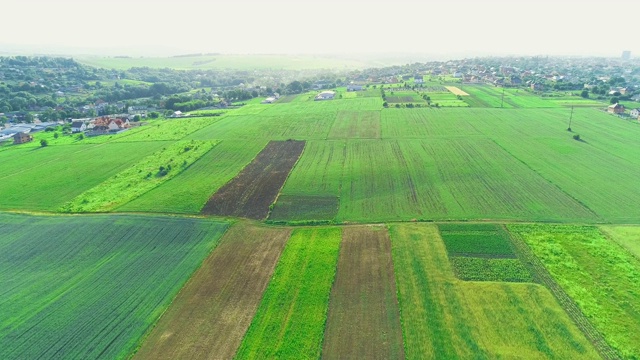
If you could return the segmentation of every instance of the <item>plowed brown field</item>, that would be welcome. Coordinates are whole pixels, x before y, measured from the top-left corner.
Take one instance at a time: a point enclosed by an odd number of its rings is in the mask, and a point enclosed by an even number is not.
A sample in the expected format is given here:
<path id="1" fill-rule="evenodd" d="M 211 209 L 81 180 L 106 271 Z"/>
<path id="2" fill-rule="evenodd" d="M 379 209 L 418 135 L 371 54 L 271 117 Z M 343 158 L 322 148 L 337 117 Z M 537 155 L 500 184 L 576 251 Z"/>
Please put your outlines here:
<path id="1" fill-rule="evenodd" d="M 202 210 L 203 214 L 240 217 L 255 219 L 264 219 L 268 215 L 269 207 L 275 200 L 289 173 L 304 149 L 305 141 L 298 141 L 289 140 L 285 141 L 270 141 L 253 161 L 249 164 L 233 179 L 217 191 L 209 200 Z"/>
<path id="2" fill-rule="evenodd" d="M 254 315 L 260 300 L 290 233 L 288 229 L 265 228 L 239 223 L 232 227 L 224 236 L 220 244 L 188 282 L 158 323 L 135 356 L 138 359 L 228 359 L 233 357 Z"/>
<path id="3" fill-rule="evenodd" d="M 322 356 L 325 359 L 399 359 L 404 358 L 402 334 L 391 252 L 391 244 L 386 229 L 381 227 L 362 226 L 362 227 L 344 227 L 343 238 L 338 263 L 337 272 L 330 299 L 330 305 L 325 333 Z"/>

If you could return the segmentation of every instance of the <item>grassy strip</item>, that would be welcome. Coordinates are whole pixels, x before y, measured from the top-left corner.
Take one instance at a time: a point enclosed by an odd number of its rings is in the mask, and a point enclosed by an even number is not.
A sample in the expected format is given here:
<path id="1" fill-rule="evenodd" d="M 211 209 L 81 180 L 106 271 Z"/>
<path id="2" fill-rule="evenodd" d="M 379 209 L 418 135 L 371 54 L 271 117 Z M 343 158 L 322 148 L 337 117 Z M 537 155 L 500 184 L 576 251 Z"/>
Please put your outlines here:
<path id="1" fill-rule="evenodd" d="M 192 140 L 188 141 L 177 142 L 151 155 L 134 165 L 81 194 L 60 209 L 64 212 L 98 212 L 111 210 L 141 195 L 177 175 L 215 146 L 213 142 Z"/>
<path id="2" fill-rule="evenodd" d="M 251 325 L 236 355 L 237 359 L 270 358 L 291 359 L 316 358 L 320 356 L 328 305 L 330 291 L 335 274 L 341 236 L 341 230 L 337 228 L 296 229 L 287 244 Z"/>

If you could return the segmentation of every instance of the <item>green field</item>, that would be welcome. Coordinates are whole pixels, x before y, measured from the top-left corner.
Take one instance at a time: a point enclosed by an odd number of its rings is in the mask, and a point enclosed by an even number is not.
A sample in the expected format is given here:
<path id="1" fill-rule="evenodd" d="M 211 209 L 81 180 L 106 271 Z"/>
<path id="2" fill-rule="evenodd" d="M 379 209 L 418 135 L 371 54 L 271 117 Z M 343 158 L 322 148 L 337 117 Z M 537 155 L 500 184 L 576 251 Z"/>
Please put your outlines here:
<path id="1" fill-rule="evenodd" d="M 449 264 L 444 244 L 435 225 L 419 224 L 390 225 L 393 257 L 401 314 L 406 359 L 439 358 L 474 358 L 478 359 L 515 358 L 525 354 L 531 358 L 599 358 L 593 348 L 564 312 L 549 291 L 540 285 L 493 282 L 464 282 L 456 279 Z"/>
<path id="2" fill-rule="evenodd" d="M 640 260 L 615 243 L 606 238 L 596 226 L 544 225 L 515 225 L 508 225 L 509 230 L 522 238 L 541 261 L 554 279 L 575 302 L 593 325 L 604 337 L 608 344 L 626 359 L 640 358 L 640 308 L 637 297 L 640 292 Z"/>
<path id="3" fill-rule="evenodd" d="M 342 230 L 335 228 L 324 228 L 322 229 L 301 229 L 293 232 L 282 254 L 271 281 L 266 290 L 257 312 L 236 354 L 236 359 L 255 358 L 286 358 L 290 359 L 311 358 L 318 358 L 322 348 L 322 342 L 327 313 L 330 290 L 334 279 Z"/>
<path id="4" fill-rule="evenodd" d="M 39 217 L 0 214 L 0 289 L 0 358 L 125 358 L 139 345 L 141 338 L 168 306 L 175 295 L 217 243 L 228 224 L 201 219 L 112 215 Z"/>

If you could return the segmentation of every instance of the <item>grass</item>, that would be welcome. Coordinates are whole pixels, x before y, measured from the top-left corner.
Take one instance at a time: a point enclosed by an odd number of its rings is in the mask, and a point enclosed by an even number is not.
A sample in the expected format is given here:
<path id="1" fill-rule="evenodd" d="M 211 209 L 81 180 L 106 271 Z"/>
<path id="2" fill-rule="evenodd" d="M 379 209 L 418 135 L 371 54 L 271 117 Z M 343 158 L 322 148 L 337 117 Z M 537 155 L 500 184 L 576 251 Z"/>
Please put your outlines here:
<path id="1" fill-rule="evenodd" d="M 598 228 L 593 226 L 550 225 L 513 225 L 507 226 L 509 230 L 522 238 L 541 261 L 554 279 L 577 304 L 579 308 L 594 326 L 604 337 L 608 344 L 624 358 L 632 359 L 640 357 L 640 350 L 637 345 L 640 341 L 640 308 L 636 296 L 640 293 L 640 261 L 619 245 L 606 238 Z"/>
<path id="2" fill-rule="evenodd" d="M 456 279 L 447 258 L 445 247 L 438 235 L 438 229 L 433 224 L 400 224 L 390 226 L 392 250 L 401 314 L 406 359 L 439 358 L 515 358 L 524 355 L 531 358 L 568 358 L 595 359 L 599 358 L 590 344 L 567 316 L 547 289 L 540 285 L 523 283 L 465 282 Z"/>
<path id="3" fill-rule="evenodd" d="M 0 160 L 3 170 L 0 174 L 0 180 L 3 185 L 0 189 L 0 210 L 12 210 L 55 211 L 77 196 L 136 163 L 146 156 L 151 154 L 167 144 L 163 142 L 138 142 L 134 143 L 92 145 L 64 145 L 30 149 L 19 149 L 0 152 Z"/>
<path id="4" fill-rule="evenodd" d="M 112 210 L 134 199 L 176 176 L 209 151 L 216 145 L 212 142 L 191 140 L 177 142 L 147 157 L 130 167 L 107 179 L 103 182 L 79 195 L 60 209 L 64 212 L 104 212 Z"/>
<path id="5" fill-rule="evenodd" d="M 213 193 L 239 173 L 256 155 L 266 145 L 266 141 L 245 142 L 229 140 L 224 140 L 189 166 L 187 171 L 183 171 L 174 177 L 136 198 L 117 208 L 118 211 L 145 212 L 162 212 L 198 214 Z"/>
<path id="6" fill-rule="evenodd" d="M 3 290 L 0 299 L 0 358 L 125 358 L 137 347 L 143 334 L 152 326 L 169 305 L 178 291 L 214 247 L 227 227 L 226 223 L 200 219 L 112 215 L 39 217 L 20 215 L 0 215 L 0 274 L 0 286 Z"/>
<path id="7" fill-rule="evenodd" d="M 321 350 L 330 291 L 334 278 L 340 243 L 341 230 L 337 228 L 323 228 L 321 229 L 299 229 L 294 231 L 286 246 L 270 282 L 264 294 L 257 312 L 236 355 L 236 359 L 255 358 L 276 358 L 286 359 L 319 358 Z"/>
<path id="8" fill-rule="evenodd" d="M 240 222 L 235 224 L 225 233 L 217 247 L 194 274 L 172 303 L 171 307 L 163 315 L 135 355 L 135 359 L 167 359 L 209 357 L 224 358 L 232 358 L 250 324 L 291 230 L 261 227 Z"/>
<path id="9" fill-rule="evenodd" d="M 640 227 L 636 226 L 602 226 L 600 227 L 604 234 L 617 243 L 626 249 L 640 260 Z"/>

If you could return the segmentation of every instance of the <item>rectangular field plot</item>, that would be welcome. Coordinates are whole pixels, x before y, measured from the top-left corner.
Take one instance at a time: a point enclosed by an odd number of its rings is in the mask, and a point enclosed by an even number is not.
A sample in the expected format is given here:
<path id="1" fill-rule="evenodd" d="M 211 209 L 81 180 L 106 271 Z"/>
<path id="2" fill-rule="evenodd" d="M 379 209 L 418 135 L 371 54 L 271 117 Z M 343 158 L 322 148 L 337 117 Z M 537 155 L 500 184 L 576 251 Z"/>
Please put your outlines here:
<path id="1" fill-rule="evenodd" d="M 127 358 L 137 347 L 141 338 L 153 325 L 169 305 L 182 286 L 215 246 L 227 227 L 226 223 L 200 219 L 114 215 L 39 217 L 16 215 L 0 215 L 0 305 L 0 359 L 72 358 L 84 359 L 107 358 Z"/>
<path id="2" fill-rule="evenodd" d="M 290 234 L 290 230 L 266 228 L 237 223 L 224 235 L 215 251 L 206 259 L 201 268 L 197 270 L 159 321 L 136 354 L 135 359 L 192 359 L 219 358 L 232 359 L 257 309 L 259 302 L 272 274 L 278 259 Z"/>
<path id="3" fill-rule="evenodd" d="M 274 202 L 289 173 L 301 154 L 305 145 L 305 141 L 271 141 L 256 157 L 252 162 L 248 165 L 233 179 L 217 191 L 209 200 L 202 210 L 202 213 L 210 215 L 245 217 L 256 219 L 264 219 L 268 214 L 270 205 Z"/>
<path id="4" fill-rule="evenodd" d="M 598 355 L 579 329 L 575 326 L 548 290 L 541 285 L 528 283 L 472 282 L 459 281 L 455 278 L 449 262 L 444 244 L 438 235 L 437 226 L 426 224 L 390 225 L 393 259 L 400 304 L 405 353 L 406 359 L 443 358 L 518 358 L 525 354 L 529 358 L 599 359 Z"/>
<path id="5" fill-rule="evenodd" d="M 514 224 L 508 226 L 509 231 L 522 239 L 539 259 L 552 277 L 571 298 L 576 303 L 577 307 L 604 338 L 610 347 L 617 351 L 618 356 L 627 359 L 640 358 L 640 306 L 637 297 L 640 292 L 640 260 L 625 249 L 609 239 L 595 226 L 544 225 L 540 224 L 534 225 Z"/>
<path id="6" fill-rule="evenodd" d="M 469 94 L 463 91 L 457 87 L 453 86 L 445 86 L 445 88 L 451 92 L 453 94 L 457 96 L 457 95 L 464 96 L 469 96 Z"/>
<path id="7" fill-rule="evenodd" d="M 0 173 L 0 210 L 27 210 L 54 211 L 88 189 L 92 188 L 166 145 L 166 142 L 133 142 L 117 144 L 111 143 L 99 145 L 62 145 L 28 150 L 18 156 L 12 156 L 13 150 L 0 152 L 0 162 L 6 170 Z"/>
<path id="8" fill-rule="evenodd" d="M 380 111 L 339 111 L 329 134 L 329 139 L 363 138 L 380 138 Z"/>
<path id="9" fill-rule="evenodd" d="M 391 252 L 391 244 L 385 227 L 346 227 L 343 231 L 343 238 L 339 256 L 336 277 L 331 294 L 322 355 L 322 359 L 370 359 L 374 358 L 387 359 L 403 359 L 403 343 Z"/>
<path id="10" fill-rule="evenodd" d="M 300 222 L 308 221 L 312 223 L 315 222 L 327 222 L 334 219 L 338 211 L 339 205 L 339 200 L 336 196 L 290 195 L 280 195 L 273 207 L 269 215 L 269 221 Z"/>
<path id="11" fill-rule="evenodd" d="M 217 190 L 240 172 L 260 151 L 266 145 L 267 141 L 261 141 L 257 140 L 249 142 L 244 141 L 224 140 L 181 173 L 168 181 L 137 198 L 117 208 L 117 211 L 134 212 L 199 213 L 207 201 Z"/>
<path id="12" fill-rule="evenodd" d="M 236 359 L 275 358 L 308 359 L 317 359 L 320 355 L 330 293 L 335 274 L 341 238 L 341 230 L 336 228 L 295 229 L 281 256 L 271 281 L 264 294 L 257 312 L 246 334 L 236 355 Z"/>
<path id="13" fill-rule="evenodd" d="M 534 220 L 595 219 L 592 212 L 511 156 L 494 143 L 482 138 L 444 139 L 389 141 L 371 140 L 347 141 L 346 154 L 342 180 L 338 221 L 362 221 L 428 219 L 523 219 Z"/>
<path id="14" fill-rule="evenodd" d="M 500 226 L 495 225 L 484 227 L 480 227 L 475 224 L 456 224 L 455 227 L 440 226 L 440 233 L 448 252 L 449 256 L 487 257 L 488 258 L 515 258 L 516 256 L 510 243 L 509 236 Z"/>
<path id="15" fill-rule="evenodd" d="M 489 281 L 512 282 L 534 282 L 532 275 L 519 259 L 497 258 L 481 258 L 473 257 L 459 256 L 450 258 L 453 270 L 457 278 L 461 280 L 472 281 Z"/>

